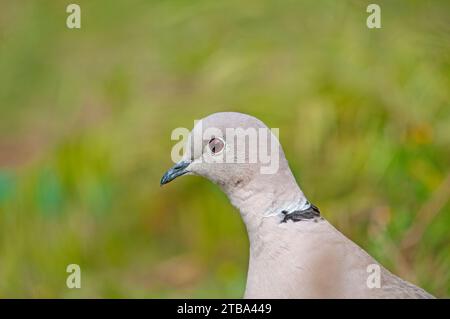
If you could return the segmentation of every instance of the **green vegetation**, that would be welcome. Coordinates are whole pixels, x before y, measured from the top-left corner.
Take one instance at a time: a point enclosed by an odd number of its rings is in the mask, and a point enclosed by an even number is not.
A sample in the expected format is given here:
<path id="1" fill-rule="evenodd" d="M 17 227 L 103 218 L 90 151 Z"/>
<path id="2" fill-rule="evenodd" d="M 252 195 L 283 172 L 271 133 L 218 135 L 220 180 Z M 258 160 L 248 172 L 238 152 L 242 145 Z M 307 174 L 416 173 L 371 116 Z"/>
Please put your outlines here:
<path id="1" fill-rule="evenodd" d="M 280 138 L 295 175 L 307 195 L 334 225 L 367 250 L 393 272 L 420 285 L 438 297 L 450 297 L 450 1 L 378 1 L 382 9 L 382 29 L 370 30 L 366 27 L 366 1 L 236 1 L 207 1 L 81 0 L 82 29 L 66 29 L 65 1 L 2 1 L 0 13 L 0 297 L 241 297 L 245 283 L 248 244 L 241 218 L 218 188 L 200 177 L 184 177 L 160 189 L 159 178 L 170 165 L 171 131 L 177 127 L 192 127 L 194 120 L 216 111 L 232 110 L 251 114 L 280 129 Z M 66 288 L 66 265 L 77 262 L 82 269 L 82 289 Z"/>

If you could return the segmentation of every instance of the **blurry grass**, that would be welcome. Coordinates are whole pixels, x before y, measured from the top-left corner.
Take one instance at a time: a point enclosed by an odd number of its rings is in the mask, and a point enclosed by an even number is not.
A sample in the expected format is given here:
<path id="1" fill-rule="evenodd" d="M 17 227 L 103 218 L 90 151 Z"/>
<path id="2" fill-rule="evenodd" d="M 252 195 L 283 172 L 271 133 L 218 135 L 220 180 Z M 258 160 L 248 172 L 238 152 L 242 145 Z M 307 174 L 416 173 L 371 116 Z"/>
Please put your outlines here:
<path id="1" fill-rule="evenodd" d="M 439 297 L 450 296 L 450 223 L 449 190 L 443 186 L 450 173 L 450 4 L 446 1 L 378 1 L 382 8 L 382 30 L 370 30 L 365 27 L 367 1 L 138 1 L 78 1 L 82 9 L 82 30 L 65 29 L 66 3 L 51 1 L 3 2 L 0 19 L 0 297 L 241 297 L 244 288 L 248 248 L 244 226 L 224 195 L 210 183 L 197 177 L 186 177 L 162 189 L 158 185 L 160 176 L 170 164 L 171 130 L 178 126 L 191 127 L 194 120 L 216 111 L 231 110 L 249 113 L 280 129 L 280 137 L 293 170 L 307 195 L 339 229 L 362 246 L 392 271 L 420 285 Z M 66 268 L 67 264 L 79 263 L 82 270 L 82 290 L 66 289 Z M 421 234 L 412 247 L 403 247 L 406 235 Z"/>

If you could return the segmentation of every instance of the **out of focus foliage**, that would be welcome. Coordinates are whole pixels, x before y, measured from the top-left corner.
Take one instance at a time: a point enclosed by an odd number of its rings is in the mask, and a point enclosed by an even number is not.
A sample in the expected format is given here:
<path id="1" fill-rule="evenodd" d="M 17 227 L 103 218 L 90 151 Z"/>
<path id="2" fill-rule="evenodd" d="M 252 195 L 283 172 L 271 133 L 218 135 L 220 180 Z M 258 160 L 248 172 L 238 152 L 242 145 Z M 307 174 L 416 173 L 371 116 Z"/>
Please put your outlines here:
<path id="1" fill-rule="evenodd" d="M 368 1 L 281 1 L 241 0 L 212 1 L 80 0 L 82 23 L 80 31 L 66 29 L 66 1 L 2 1 L 0 13 L 0 297 L 242 297 L 246 274 L 248 247 L 245 229 L 238 214 L 215 185 L 198 177 L 184 177 L 160 189 L 159 177 L 170 166 L 171 132 L 175 127 L 192 127 L 194 120 L 216 111 L 231 110 L 249 113 L 280 129 L 280 138 L 294 172 L 306 194 L 332 223 L 395 273 L 424 287 L 438 297 L 450 296 L 450 1 L 377 1 L 382 10 L 382 28 L 374 31 L 366 27 Z M 82 289 L 66 288 L 66 265 L 73 263 L 81 265 Z"/>

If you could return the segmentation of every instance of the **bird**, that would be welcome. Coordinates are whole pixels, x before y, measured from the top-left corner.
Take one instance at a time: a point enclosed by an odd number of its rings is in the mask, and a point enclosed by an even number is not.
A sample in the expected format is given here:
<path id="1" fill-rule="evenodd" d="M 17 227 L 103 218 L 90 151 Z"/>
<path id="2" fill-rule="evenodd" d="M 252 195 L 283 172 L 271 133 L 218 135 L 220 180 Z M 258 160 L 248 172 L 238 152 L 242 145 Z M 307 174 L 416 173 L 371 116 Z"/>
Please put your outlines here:
<path id="1" fill-rule="evenodd" d="M 398 277 L 381 265 L 365 251 L 333 226 L 322 215 L 319 209 L 308 200 L 294 177 L 276 134 L 261 121 L 253 116 L 236 112 L 221 112 L 211 114 L 196 122 L 186 139 L 185 151 L 180 160 L 164 174 L 160 181 L 161 186 L 183 175 L 199 175 L 219 186 L 231 203 L 239 212 L 247 230 L 249 242 L 249 257 L 246 286 L 243 297 L 249 299 L 270 298 L 285 299 L 380 299 L 436 298 L 424 290 Z M 271 154 L 272 163 L 259 156 L 265 152 Z M 256 137 L 260 141 L 250 143 Z M 266 131 L 266 134 L 254 134 Z M 267 168 L 272 164 L 272 169 Z"/>

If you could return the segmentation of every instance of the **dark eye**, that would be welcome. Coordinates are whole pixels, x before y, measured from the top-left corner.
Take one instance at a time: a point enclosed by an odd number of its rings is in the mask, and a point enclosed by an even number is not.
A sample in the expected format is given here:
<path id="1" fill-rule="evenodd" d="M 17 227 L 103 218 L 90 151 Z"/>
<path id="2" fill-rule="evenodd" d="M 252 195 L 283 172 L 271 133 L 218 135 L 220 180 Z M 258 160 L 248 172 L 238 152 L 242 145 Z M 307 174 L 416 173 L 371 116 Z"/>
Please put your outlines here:
<path id="1" fill-rule="evenodd" d="M 224 146 L 224 141 L 219 138 L 213 138 L 209 141 L 208 145 L 210 149 L 213 154 L 216 154 L 223 150 Z"/>

